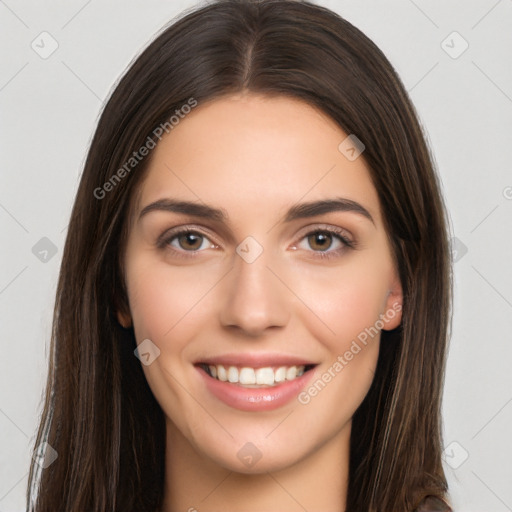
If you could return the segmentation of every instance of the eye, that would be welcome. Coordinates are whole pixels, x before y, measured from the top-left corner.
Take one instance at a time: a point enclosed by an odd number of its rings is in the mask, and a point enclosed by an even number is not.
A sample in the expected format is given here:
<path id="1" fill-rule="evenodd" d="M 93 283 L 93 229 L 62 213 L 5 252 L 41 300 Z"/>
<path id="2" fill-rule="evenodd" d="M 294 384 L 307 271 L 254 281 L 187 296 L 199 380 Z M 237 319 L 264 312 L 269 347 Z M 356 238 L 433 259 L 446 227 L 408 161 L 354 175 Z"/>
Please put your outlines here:
<path id="1" fill-rule="evenodd" d="M 340 244 L 341 242 L 335 239 L 331 233 L 318 231 L 312 234 L 309 234 L 306 238 L 309 247 L 316 251 L 326 251 L 332 248 L 336 243 Z"/>
<path id="2" fill-rule="evenodd" d="M 175 252 L 184 253 L 186 252 L 191 253 L 199 252 L 209 248 L 216 248 L 217 246 L 213 243 L 210 240 L 207 236 L 197 231 L 189 229 L 183 229 L 179 231 L 174 231 L 170 233 L 166 233 L 162 240 L 158 242 L 158 246 L 162 248 L 169 247 Z"/>
<path id="3" fill-rule="evenodd" d="M 328 228 L 321 228 L 307 233 L 300 241 L 296 248 L 315 253 L 315 257 L 325 258 L 338 256 L 347 249 L 355 247 L 355 242 L 349 239 L 346 231 L 340 229 Z"/>

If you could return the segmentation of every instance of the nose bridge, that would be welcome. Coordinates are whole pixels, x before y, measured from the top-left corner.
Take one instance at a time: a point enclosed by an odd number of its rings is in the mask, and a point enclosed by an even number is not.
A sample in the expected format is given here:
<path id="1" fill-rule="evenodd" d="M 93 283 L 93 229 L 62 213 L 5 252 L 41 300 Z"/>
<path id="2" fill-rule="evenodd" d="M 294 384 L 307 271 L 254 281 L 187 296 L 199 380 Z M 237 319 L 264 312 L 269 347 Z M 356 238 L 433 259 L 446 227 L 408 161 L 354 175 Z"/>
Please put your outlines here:
<path id="1" fill-rule="evenodd" d="M 230 326 L 237 327 L 249 334 L 253 335 L 261 333 L 269 327 L 283 326 L 287 323 L 289 315 L 286 291 L 283 286 L 268 267 L 273 268 L 271 258 L 272 250 L 266 250 L 251 237 L 247 237 L 237 248 L 234 258 L 234 266 L 228 279 L 226 299 L 223 304 L 221 314 L 221 323 L 226 327 Z"/>

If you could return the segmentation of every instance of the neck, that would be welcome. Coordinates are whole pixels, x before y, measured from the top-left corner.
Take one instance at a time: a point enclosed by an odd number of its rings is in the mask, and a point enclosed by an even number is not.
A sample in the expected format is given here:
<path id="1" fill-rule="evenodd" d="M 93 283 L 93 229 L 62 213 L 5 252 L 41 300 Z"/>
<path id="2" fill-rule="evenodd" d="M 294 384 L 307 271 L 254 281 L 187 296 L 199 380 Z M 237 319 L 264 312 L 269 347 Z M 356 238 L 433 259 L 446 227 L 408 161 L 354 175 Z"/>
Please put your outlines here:
<path id="1" fill-rule="evenodd" d="M 260 474 L 246 474 L 234 472 L 219 465 L 213 460 L 198 452 L 168 419 L 167 426 L 165 482 L 163 512 L 213 512 L 231 510 L 243 512 L 297 512 L 323 512 L 327 510 L 344 512 L 347 492 L 350 433 L 350 423 L 332 438 L 309 455 L 291 466 L 279 470 L 269 471 L 262 470 Z"/>

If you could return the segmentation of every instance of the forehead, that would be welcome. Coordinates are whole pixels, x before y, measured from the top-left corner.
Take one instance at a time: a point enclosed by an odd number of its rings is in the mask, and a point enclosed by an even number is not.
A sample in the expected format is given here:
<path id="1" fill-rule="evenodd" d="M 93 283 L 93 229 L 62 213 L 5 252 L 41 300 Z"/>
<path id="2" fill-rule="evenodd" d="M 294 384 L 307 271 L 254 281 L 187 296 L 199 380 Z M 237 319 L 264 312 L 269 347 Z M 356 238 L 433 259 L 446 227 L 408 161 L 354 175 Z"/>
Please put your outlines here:
<path id="1" fill-rule="evenodd" d="M 138 196 L 138 210 L 148 203 L 170 195 L 176 198 L 203 202 L 232 211 L 233 216 L 242 211 L 260 215 L 297 202 L 302 198 L 310 200 L 341 196 L 363 203 L 376 219 L 379 215 L 378 197 L 370 177 L 369 168 L 362 157 L 350 161 L 338 147 L 349 136 L 329 117 L 303 101 L 283 96 L 272 97 L 249 94 L 242 96 L 229 96 L 200 105 L 183 118 L 157 145 Z"/>

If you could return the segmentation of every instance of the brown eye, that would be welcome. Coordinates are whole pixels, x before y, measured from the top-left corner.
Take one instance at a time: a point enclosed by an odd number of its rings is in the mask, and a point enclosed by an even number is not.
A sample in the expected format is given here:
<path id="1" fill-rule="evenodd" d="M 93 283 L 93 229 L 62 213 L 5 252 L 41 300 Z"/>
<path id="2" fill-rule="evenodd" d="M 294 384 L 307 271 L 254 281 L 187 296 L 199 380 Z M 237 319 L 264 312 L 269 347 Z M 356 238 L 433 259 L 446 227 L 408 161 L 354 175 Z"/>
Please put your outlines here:
<path id="1" fill-rule="evenodd" d="M 296 248 L 302 249 L 304 251 L 309 252 L 312 257 L 324 259 L 342 257 L 348 250 L 352 249 L 356 246 L 356 242 L 352 240 L 346 230 L 339 228 L 329 228 L 325 229 L 319 229 L 313 230 L 305 234 Z"/>
<path id="2" fill-rule="evenodd" d="M 318 251 L 324 251 L 330 248 L 333 242 L 333 238 L 332 234 L 324 232 L 316 232 L 311 234 L 307 237 L 309 245 L 313 250 Z"/>
<path id="3" fill-rule="evenodd" d="M 190 232 L 177 236 L 179 247 L 185 250 L 196 250 L 200 248 L 203 242 L 204 237 L 202 235 Z"/>
<path id="4" fill-rule="evenodd" d="M 160 244 L 159 243 L 160 248 L 169 247 L 176 252 L 189 253 L 201 252 L 205 249 L 214 248 L 216 247 L 207 236 L 199 232 L 185 229 L 174 233 L 164 238 Z"/>

